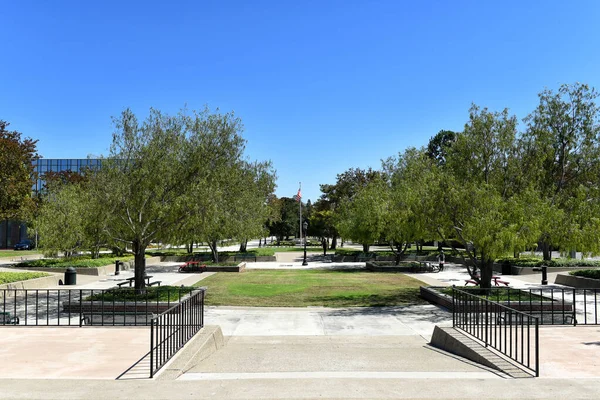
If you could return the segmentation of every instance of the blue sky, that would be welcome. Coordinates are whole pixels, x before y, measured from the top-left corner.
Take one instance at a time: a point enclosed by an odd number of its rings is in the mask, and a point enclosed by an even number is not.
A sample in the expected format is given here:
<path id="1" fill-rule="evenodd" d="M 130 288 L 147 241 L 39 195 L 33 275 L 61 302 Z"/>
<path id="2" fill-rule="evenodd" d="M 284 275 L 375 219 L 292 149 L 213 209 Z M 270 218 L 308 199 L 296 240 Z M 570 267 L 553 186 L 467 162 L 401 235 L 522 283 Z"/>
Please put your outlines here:
<path id="1" fill-rule="evenodd" d="M 320 183 L 334 183 L 336 175 L 352 167 L 379 167 L 381 159 L 397 154 L 409 146 L 422 146 L 441 129 L 462 130 L 471 102 L 497 110 L 507 107 L 521 119 L 537 105 L 537 94 L 545 87 L 555 89 L 562 83 L 585 82 L 600 89 L 599 1 L 355 1 L 265 1 L 25 1 L 3 1 L 0 34 L 2 61 L 0 65 L 0 117 L 30 138 L 39 139 L 38 150 L 45 158 L 81 158 L 108 153 L 112 130 L 111 118 L 128 106 L 143 117 L 151 106 L 172 114 L 184 106 L 195 110 L 206 106 L 234 112 L 244 120 L 248 158 L 273 161 L 278 175 L 277 196 L 293 196 L 302 181 L 304 199 L 318 199 Z"/>

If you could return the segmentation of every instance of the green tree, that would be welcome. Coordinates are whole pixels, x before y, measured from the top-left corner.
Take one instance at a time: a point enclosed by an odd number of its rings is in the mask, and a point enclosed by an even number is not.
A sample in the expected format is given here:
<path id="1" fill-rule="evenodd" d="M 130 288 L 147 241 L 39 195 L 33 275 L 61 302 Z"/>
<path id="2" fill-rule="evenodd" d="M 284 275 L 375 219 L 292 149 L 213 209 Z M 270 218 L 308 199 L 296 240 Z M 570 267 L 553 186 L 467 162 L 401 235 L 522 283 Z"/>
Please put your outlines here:
<path id="1" fill-rule="evenodd" d="M 152 108 L 144 123 L 139 123 L 137 117 L 129 110 L 125 110 L 120 117 L 114 120 L 115 130 L 109 159 L 105 160 L 96 178 L 104 190 L 99 194 L 102 203 L 109 207 L 109 213 L 112 217 L 107 229 L 112 239 L 131 245 L 135 260 L 135 286 L 137 290 L 144 288 L 145 260 L 145 250 L 152 241 L 174 237 L 176 232 L 183 228 L 187 220 L 201 223 L 201 234 L 212 239 L 219 238 L 211 228 L 218 227 L 224 216 L 216 212 L 224 196 L 226 185 L 219 184 L 228 177 L 229 167 L 238 163 L 242 155 L 245 143 L 240 134 L 242 128 L 240 119 L 231 114 L 211 113 L 208 109 L 188 115 L 182 112 L 172 117 Z"/>
<path id="2" fill-rule="evenodd" d="M 539 106 L 525 119 L 527 129 L 523 136 L 524 163 L 530 179 L 535 182 L 536 187 L 545 201 L 549 204 L 550 212 L 544 221 L 540 239 L 545 259 L 550 260 L 552 247 L 571 248 L 577 247 L 584 250 L 598 251 L 598 244 L 584 239 L 584 232 L 592 232 L 595 221 L 586 217 L 590 215 L 590 209 L 595 207 L 598 197 L 598 184 L 600 152 L 600 115 L 596 100 L 599 94 L 587 85 L 577 83 L 572 85 L 562 84 L 556 93 L 548 89 L 539 94 Z M 556 218 L 560 216 L 561 220 L 557 225 Z M 574 199 L 578 199 L 578 205 L 573 204 Z"/>
<path id="3" fill-rule="evenodd" d="M 36 145 L 37 141 L 29 138 L 23 138 L 20 132 L 7 130 L 9 123 L 0 119 L 0 219 L 15 219 L 22 218 L 28 214 L 32 209 L 34 205 L 31 188 L 36 178 L 34 169 L 33 162 L 38 156 L 36 150 Z"/>
<path id="4" fill-rule="evenodd" d="M 427 146 L 426 154 L 430 158 L 436 161 L 438 165 L 445 165 L 449 149 L 457 139 L 457 133 L 453 131 L 445 130 L 440 130 L 435 136 L 431 138 Z"/>
<path id="5" fill-rule="evenodd" d="M 340 206 L 336 224 L 338 230 L 343 237 L 348 238 L 363 245 L 363 251 L 368 252 L 371 244 L 377 241 L 383 236 L 388 214 L 390 197 L 389 189 L 386 184 L 382 179 L 374 179 L 361 189 L 350 199 L 344 200 Z"/>
<path id="6" fill-rule="evenodd" d="M 473 106 L 470 111 L 469 121 L 448 154 L 447 162 L 443 168 L 439 169 L 438 182 L 431 193 L 429 202 L 430 218 L 434 223 L 439 235 L 445 240 L 453 238 L 461 242 L 465 248 L 472 277 L 478 269 L 481 274 L 481 286 L 488 289 L 491 285 L 492 265 L 495 259 L 520 246 L 533 242 L 539 232 L 537 191 L 517 186 L 521 180 L 517 179 L 519 161 L 517 147 L 516 117 L 509 115 L 507 109 L 499 113 Z"/>
<path id="7" fill-rule="evenodd" d="M 358 168 L 352 168 L 342 173 L 337 175 L 336 184 L 321 184 L 320 189 L 322 193 L 320 201 L 323 202 L 322 209 L 327 205 L 334 215 L 334 220 L 338 218 L 339 214 L 339 209 L 342 203 L 353 198 L 356 193 L 374 179 L 381 178 L 381 172 L 370 168 L 365 170 Z M 336 228 L 330 231 L 332 236 L 331 249 L 334 250 L 337 246 L 337 241 L 338 233 Z"/>

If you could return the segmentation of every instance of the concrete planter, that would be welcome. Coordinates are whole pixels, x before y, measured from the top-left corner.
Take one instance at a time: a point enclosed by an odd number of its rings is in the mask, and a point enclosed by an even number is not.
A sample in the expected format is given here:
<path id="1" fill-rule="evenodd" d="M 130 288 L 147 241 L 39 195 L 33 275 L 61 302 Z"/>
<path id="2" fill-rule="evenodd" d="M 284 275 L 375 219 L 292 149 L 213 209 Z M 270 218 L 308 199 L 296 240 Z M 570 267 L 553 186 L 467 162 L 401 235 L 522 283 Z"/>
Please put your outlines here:
<path id="1" fill-rule="evenodd" d="M 585 289 L 595 289 L 600 288 L 600 280 L 584 277 L 575 276 L 568 274 L 558 274 L 555 279 L 555 283 L 576 288 Z"/>
<path id="2" fill-rule="evenodd" d="M 547 299 L 540 302 L 521 302 L 523 303 L 503 301 L 498 304 L 500 304 L 511 308 L 518 311 L 534 313 L 536 312 L 545 311 L 560 313 L 567 312 L 572 312 L 573 308 L 572 304 L 566 302 L 562 305 L 556 300 Z M 424 286 L 420 287 L 420 296 L 428 301 L 442 306 L 450 310 L 453 308 L 452 297 L 437 291 L 435 287 L 425 287 Z"/>

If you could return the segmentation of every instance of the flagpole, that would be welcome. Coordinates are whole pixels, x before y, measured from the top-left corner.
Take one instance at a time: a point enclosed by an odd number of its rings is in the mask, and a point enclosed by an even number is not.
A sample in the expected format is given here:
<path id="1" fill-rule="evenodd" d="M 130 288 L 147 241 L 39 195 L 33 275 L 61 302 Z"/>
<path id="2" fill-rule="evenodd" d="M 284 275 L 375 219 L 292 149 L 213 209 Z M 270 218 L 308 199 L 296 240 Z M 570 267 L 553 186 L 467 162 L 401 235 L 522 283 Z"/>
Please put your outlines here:
<path id="1" fill-rule="evenodd" d="M 300 238 L 302 241 L 302 202 L 301 197 L 298 199 L 299 203 L 299 226 Z M 299 192 L 297 193 L 301 193 L 301 182 L 299 182 Z"/>

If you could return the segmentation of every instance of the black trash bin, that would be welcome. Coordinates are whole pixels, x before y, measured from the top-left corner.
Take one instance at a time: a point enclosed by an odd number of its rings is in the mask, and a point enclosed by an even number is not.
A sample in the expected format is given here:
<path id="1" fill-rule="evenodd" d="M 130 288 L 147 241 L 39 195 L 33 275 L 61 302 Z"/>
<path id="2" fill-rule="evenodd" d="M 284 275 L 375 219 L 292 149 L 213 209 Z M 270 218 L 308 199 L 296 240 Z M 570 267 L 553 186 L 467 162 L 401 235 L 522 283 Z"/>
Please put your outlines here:
<path id="1" fill-rule="evenodd" d="M 503 262 L 501 266 L 502 274 L 503 275 L 512 275 L 512 268 L 510 263 L 508 262 Z"/>
<path id="2" fill-rule="evenodd" d="M 76 285 L 76 281 L 77 273 L 74 267 L 68 267 L 65 272 L 64 275 L 64 284 L 67 285 Z"/>

